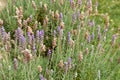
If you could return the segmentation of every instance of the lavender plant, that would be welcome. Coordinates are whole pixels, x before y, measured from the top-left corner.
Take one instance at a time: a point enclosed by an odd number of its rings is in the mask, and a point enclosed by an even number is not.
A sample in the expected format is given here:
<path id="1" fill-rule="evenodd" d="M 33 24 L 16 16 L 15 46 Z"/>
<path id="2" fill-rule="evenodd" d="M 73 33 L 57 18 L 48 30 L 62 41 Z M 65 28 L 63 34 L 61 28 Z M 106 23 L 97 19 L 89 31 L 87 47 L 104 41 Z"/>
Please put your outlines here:
<path id="1" fill-rule="evenodd" d="M 99 7 L 98 3 L 94 4 L 92 0 L 69 0 L 71 1 L 63 0 L 43 0 L 40 2 L 37 0 L 33 1 L 29 0 L 23 0 L 19 1 L 13 1 L 15 5 L 8 5 L 7 10 L 8 17 L 10 22 L 10 25 L 6 23 L 6 20 L 0 20 L 0 79 L 3 80 L 38 80 L 36 79 L 43 80 L 62 80 L 60 79 L 67 80 L 105 80 L 119 80 L 119 71 L 120 71 L 119 67 L 120 59 L 118 54 L 120 49 L 119 38 L 119 33 L 113 33 L 114 31 L 110 22 L 109 15 L 104 13 L 100 14 L 97 8 Z M 14 31 L 6 32 L 6 26 L 12 26 L 13 24 L 16 27 Z M 10 2 L 9 4 L 11 4 L 11 0 Z M 10 13 L 13 12 L 13 14 Z"/>

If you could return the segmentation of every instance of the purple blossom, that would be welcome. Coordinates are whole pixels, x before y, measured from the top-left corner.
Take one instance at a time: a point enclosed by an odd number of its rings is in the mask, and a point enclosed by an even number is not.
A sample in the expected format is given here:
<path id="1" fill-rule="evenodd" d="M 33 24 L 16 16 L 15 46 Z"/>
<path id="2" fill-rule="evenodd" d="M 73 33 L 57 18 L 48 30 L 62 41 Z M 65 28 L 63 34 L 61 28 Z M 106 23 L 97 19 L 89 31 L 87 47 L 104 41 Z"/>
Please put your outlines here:
<path id="1" fill-rule="evenodd" d="M 48 54 L 47 52 L 49 59 L 51 55 L 51 53 L 52 53 L 50 49 L 48 49 Z"/>
<path id="2" fill-rule="evenodd" d="M 36 33 L 36 41 L 38 45 L 39 42 L 39 30 L 37 30 Z"/>
<path id="3" fill-rule="evenodd" d="M 39 76 L 40 80 L 46 80 L 41 73 Z"/>
<path id="4" fill-rule="evenodd" d="M 78 11 L 77 13 L 78 19 L 80 16 L 80 11 Z"/>
<path id="5" fill-rule="evenodd" d="M 60 35 L 60 33 L 61 29 L 59 25 L 57 29 L 57 30 Z"/>
<path id="6" fill-rule="evenodd" d="M 5 37 L 7 33 L 6 32 L 3 26 L 0 28 L 0 37 L 4 40 Z"/>
<path id="7" fill-rule="evenodd" d="M 27 48 L 26 47 L 26 40 L 24 36 L 22 35 L 21 34 L 19 41 L 19 46 L 23 49 Z"/>
<path id="8" fill-rule="evenodd" d="M 32 44 L 32 38 L 30 32 L 26 33 L 28 34 L 28 43 L 31 44 Z"/>
<path id="9" fill-rule="evenodd" d="M 70 32 L 68 32 L 68 41 L 69 43 L 71 38 L 70 37 Z"/>
<path id="10" fill-rule="evenodd" d="M 113 35 L 112 36 L 112 45 L 116 44 L 115 43 L 116 38 L 116 34 L 115 34 Z"/>
<path id="11" fill-rule="evenodd" d="M 15 36 L 16 40 L 20 39 L 21 35 L 23 35 L 23 32 L 19 26 L 17 30 L 15 30 Z"/>
<path id="12" fill-rule="evenodd" d="M 91 39 L 90 34 L 87 39 L 88 43 L 90 43 Z"/>
<path id="13" fill-rule="evenodd" d="M 73 2 L 73 0 L 70 0 L 70 6 L 72 6 Z"/>
<path id="14" fill-rule="evenodd" d="M 60 12 L 60 20 L 62 20 L 63 16 L 62 12 Z"/>
<path id="15" fill-rule="evenodd" d="M 64 62 L 65 67 L 64 68 L 65 74 L 67 74 L 68 70 L 68 62 Z"/>
<path id="16" fill-rule="evenodd" d="M 100 25 L 98 25 L 97 30 L 99 34 L 100 32 Z"/>
<path id="17" fill-rule="evenodd" d="M 75 22 L 76 20 L 76 13 L 74 11 L 74 14 L 72 16 L 72 22 Z"/>
<path id="18" fill-rule="evenodd" d="M 71 58 L 69 56 L 68 61 L 68 66 L 72 65 L 71 64 Z"/>
<path id="19" fill-rule="evenodd" d="M 40 30 L 39 33 L 39 37 L 40 43 L 42 43 L 44 39 L 44 30 Z"/>
<path id="20" fill-rule="evenodd" d="M 93 19 L 91 22 L 89 18 L 88 23 L 88 25 L 92 27 L 94 27 L 95 23 Z"/>
<path id="21" fill-rule="evenodd" d="M 36 49 L 35 42 L 32 46 L 32 53 L 36 54 Z"/>
<path id="22" fill-rule="evenodd" d="M 94 32 L 92 32 L 91 39 L 92 40 L 94 40 Z"/>
<path id="23" fill-rule="evenodd" d="M 32 39 L 31 43 L 34 44 L 35 38 L 33 33 L 31 36 L 31 41 Z"/>
<path id="24" fill-rule="evenodd" d="M 61 27 L 59 25 L 57 29 L 60 39 L 62 39 L 63 33 L 63 29 L 59 28 Z"/>

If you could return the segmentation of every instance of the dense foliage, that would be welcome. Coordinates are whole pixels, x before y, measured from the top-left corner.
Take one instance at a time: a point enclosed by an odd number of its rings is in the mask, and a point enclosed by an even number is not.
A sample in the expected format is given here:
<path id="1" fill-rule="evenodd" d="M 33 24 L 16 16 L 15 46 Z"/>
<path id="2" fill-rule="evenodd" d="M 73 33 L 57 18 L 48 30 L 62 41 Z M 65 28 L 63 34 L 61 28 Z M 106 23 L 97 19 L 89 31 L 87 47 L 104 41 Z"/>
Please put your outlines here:
<path id="1" fill-rule="evenodd" d="M 120 50 L 119 33 L 116 33 L 110 20 L 109 14 L 99 13 L 98 8 L 98 3 L 97 1 L 93 3 L 92 0 L 43 0 L 41 1 L 37 0 L 33 1 L 29 0 L 13 0 L 9 2 L 7 7 L 0 15 L 1 16 L 0 23 L 0 80 L 39 80 L 37 79 L 44 80 L 118 80 L 120 77 L 120 72 L 119 65 L 120 61 L 119 54 Z M 117 30 L 120 30 L 118 27 Z"/>

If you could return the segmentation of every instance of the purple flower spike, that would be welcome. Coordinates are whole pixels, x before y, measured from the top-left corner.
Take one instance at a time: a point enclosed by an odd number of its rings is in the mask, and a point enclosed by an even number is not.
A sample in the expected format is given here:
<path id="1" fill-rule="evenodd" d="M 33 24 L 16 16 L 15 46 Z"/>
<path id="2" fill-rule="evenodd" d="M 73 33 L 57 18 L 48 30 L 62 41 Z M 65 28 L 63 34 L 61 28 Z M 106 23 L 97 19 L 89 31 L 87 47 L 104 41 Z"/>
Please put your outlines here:
<path id="1" fill-rule="evenodd" d="M 64 64 L 65 66 L 64 69 L 66 75 L 68 71 L 68 62 L 66 62 Z"/>
<path id="2" fill-rule="evenodd" d="M 50 49 L 48 49 L 48 57 L 50 58 L 51 53 L 52 53 Z"/>
<path id="3" fill-rule="evenodd" d="M 99 34 L 100 32 L 100 25 L 98 25 L 97 30 Z"/>
<path id="4" fill-rule="evenodd" d="M 59 25 L 57 29 L 57 30 L 60 35 L 60 33 L 61 29 Z"/>
<path id="5" fill-rule="evenodd" d="M 70 32 L 68 32 L 68 42 L 70 42 Z"/>
<path id="6" fill-rule="evenodd" d="M 70 0 L 70 4 L 72 7 L 73 0 Z"/>
<path id="7" fill-rule="evenodd" d="M 7 34 L 3 26 L 0 28 L 0 39 L 1 37 L 4 41 Z"/>
<path id="8" fill-rule="evenodd" d="M 60 20 L 62 20 L 63 16 L 62 12 L 60 12 Z"/>
<path id="9" fill-rule="evenodd" d="M 42 41 L 43 43 L 44 37 L 44 30 L 40 30 L 39 33 L 40 44 Z"/>
<path id="10" fill-rule="evenodd" d="M 112 37 L 112 45 L 116 44 L 115 43 L 116 38 L 116 34 L 115 33 Z"/>
<path id="11" fill-rule="evenodd" d="M 27 48 L 26 47 L 26 40 L 24 36 L 22 34 L 19 40 L 19 46 L 23 49 Z"/>
<path id="12" fill-rule="evenodd" d="M 19 26 L 17 30 L 15 30 L 15 36 L 17 40 L 21 37 L 22 34 L 23 36 L 23 32 Z"/>
<path id="13" fill-rule="evenodd" d="M 94 31 L 91 36 L 91 40 L 94 40 Z"/>
<path id="14" fill-rule="evenodd" d="M 80 16 L 80 11 L 78 11 L 77 13 L 78 19 Z"/>
<path id="15" fill-rule="evenodd" d="M 36 47 L 34 43 L 32 47 L 32 51 L 35 55 L 36 53 Z"/>
<path id="16" fill-rule="evenodd" d="M 33 43 L 31 43 L 32 39 L 30 32 L 28 32 L 28 43 L 31 44 Z"/>
<path id="17" fill-rule="evenodd" d="M 36 41 L 38 45 L 39 42 L 39 30 L 37 30 L 36 33 Z"/>
<path id="18" fill-rule="evenodd" d="M 76 20 L 76 14 L 75 12 L 72 16 L 72 22 L 75 22 Z"/>
<path id="19" fill-rule="evenodd" d="M 57 29 L 60 39 L 62 39 L 63 33 L 63 28 L 62 30 L 60 26 L 59 25 Z"/>
<path id="20" fill-rule="evenodd" d="M 99 42 L 101 38 L 101 33 L 99 31 L 98 33 L 98 38 Z"/>
<path id="21" fill-rule="evenodd" d="M 71 58 L 69 56 L 68 61 L 68 66 L 72 65 L 71 64 Z"/>
<path id="22" fill-rule="evenodd" d="M 40 80 L 46 80 L 41 73 L 39 76 Z"/>
<path id="23" fill-rule="evenodd" d="M 87 40 L 88 42 L 89 44 L 91 40 L 91 39 L 90 35 L 89 35 Z"/>
<path id="24" fill-rule="evenodd" d="M 35 40 L 34 35 L 33 33 L 31 37 L 33 38 L 31 40 L 33 41 L 31 41 L 33 45 L 34 43 L 34 38 Z"/>

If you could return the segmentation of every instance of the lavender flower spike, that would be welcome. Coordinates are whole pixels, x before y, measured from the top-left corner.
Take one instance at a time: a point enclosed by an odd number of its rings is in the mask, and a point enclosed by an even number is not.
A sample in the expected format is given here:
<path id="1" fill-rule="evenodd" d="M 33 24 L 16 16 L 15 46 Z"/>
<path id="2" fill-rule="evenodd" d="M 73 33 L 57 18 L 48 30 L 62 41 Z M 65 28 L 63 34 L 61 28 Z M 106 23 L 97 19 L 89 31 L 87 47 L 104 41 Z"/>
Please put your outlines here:
<path id="1" fill-rule="evenodd" d="M 63 16 L 62 12 L 60 12 L 60 17 L 59 15 L 60 19 L 61 21 L 63 17 Z"/>
<path id="2" fill-rule="evenodd" d="M 68 32 L 68 42 L 70 42 L 70 32 Z"/>
<path id="3" fill-rule="evenodd" d="M 19 46 L 23 49 L 27 48 L 26 47 L 26 40 L 24 36 L 22 34 L 19 40 Z"/>
<path id="4" fill-rule="evenodd" d="M 52 53 L 50 49 L 48 49 L 48 56 L 50 60 L 51 53 Z"/>
<path id="5" fill-rule="evenodd" d="M 46 80 L 41 73 L 39 76 L 40 80 Z"/>
<path id="6" fill-rule="evenodd" d="M 39 37 L 40 43 L 42 43 L 44 39 L 44 30 L 40 30 L 39 33 Z"/>

